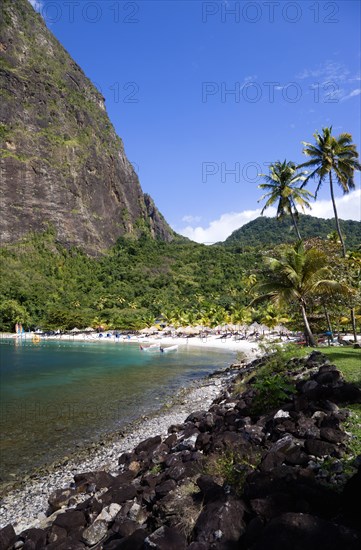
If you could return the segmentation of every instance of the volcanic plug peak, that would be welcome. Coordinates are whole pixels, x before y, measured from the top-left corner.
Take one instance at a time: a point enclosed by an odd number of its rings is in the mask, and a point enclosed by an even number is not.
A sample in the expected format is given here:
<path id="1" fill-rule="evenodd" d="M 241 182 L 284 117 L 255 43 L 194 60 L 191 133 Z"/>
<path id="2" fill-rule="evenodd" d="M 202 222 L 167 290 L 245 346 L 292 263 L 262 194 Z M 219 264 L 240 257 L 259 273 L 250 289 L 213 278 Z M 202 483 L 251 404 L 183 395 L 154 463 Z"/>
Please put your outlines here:
<path id="1" fill-rule="evenodd" d="M 137 237 L 144 233 L 169 242 L 175 235 L 148 195 L 143 193 L 136 173 L 126 156 L 122 140 L 118 137 L 106 112 L 104 98 L 46 26 L 41 16 L 35 12 L 28 0 L 3 0 L 1 9 L 0 58 L 1 101 L 0 106 L 0 169 L 2 190 L 0 228 L 2 243 L 15 242 L 31 231 L 40 231 L 50 224 L 56 229 L 58 241 L 66 245 L 80 247 L 90 254 L 97 254 L 114 244 L 119 236 L 130 235 Z"/>

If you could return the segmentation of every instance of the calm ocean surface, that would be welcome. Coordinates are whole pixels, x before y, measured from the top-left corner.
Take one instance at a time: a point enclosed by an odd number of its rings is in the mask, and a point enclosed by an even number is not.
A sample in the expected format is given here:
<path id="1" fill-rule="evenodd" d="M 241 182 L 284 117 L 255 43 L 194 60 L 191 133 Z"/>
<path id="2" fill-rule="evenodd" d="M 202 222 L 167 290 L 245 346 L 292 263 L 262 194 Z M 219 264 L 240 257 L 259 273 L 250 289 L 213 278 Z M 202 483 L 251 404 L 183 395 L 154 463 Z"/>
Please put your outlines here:
<path id="1" fill-rule="evenodd" d="M 193 348 L 166 354 L 155 352 L 141 352 L 137 344 L 126 343 L 43 341 L 37 344 L 29 341 L 18 342 L 3 340 L 0 344 L 0 452 L 1 481 L 14 480 L 22 473 L 52 462 L 95 440 L 102 435 L 117 429 L 141 416 L 157 409 L 169 399 L 180 387 L 205 376 L 218 368 L 227 366 L 235 359 L 235 354 L 218 351 L 197 350 Z"/>

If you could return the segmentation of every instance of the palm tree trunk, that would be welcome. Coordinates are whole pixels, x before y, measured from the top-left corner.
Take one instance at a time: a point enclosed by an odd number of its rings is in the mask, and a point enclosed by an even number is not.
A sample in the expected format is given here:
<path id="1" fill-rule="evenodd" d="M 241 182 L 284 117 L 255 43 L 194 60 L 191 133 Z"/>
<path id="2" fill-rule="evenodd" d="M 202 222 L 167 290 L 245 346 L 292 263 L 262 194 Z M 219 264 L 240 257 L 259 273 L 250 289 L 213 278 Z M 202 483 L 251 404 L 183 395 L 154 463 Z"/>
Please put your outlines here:
<path id="1" fill-rule="evenodd" d="M 323 305 L 325 315 L 328 329 L 328 331 L 332 333 L 332 328 L 328 311 L 325 305 Z"/>
<path id="2" fill-rule="evenodd" d="M 330 190 L 334 213 L 335 217 L 336 228 L 340 239 L 342 250 L 342 255 L 345 259 L 346 255 L 346 250 L 345 245 L 341 231 L 336 207 L 334 193 L 333 188 L 333 184 L 331 171 L 330 170 L 329 175 Z"/>
<path id="3" fill-rule="evenodd" d="M 354 339 L 355 344 L 357 341 L 356 321 L 355 316 L 355 309 L 353 306 L 351 309 L 351 316 L 352 328 Z"/>
<path id="4" fill-rule="evenodd" d="M 328 346 L 330 346 L 330 343 L 333 342 L 333 333 L 329 315 L 328 311 L 325 304 L 323 304 L 324 311 L 327 324 L 328 332 L 327 336 Z"/>
<path id="5" fill-rule="evenodd" d="M 292 209 L 290 209 L 291 216 L 294 227 L 299 241 L 301 241 L 302 240 L 295 217 L 294 212 L 293 214 Z"/>
<path id="6" fill-rule="evenodd" d="M 304 324 L 305 328 L 305 335 L 309 345 L 313 347 L 316 347 L 316 342 L 309 325 L 304 303 L 303 301 L 300 301 L 300 305 Z"/>

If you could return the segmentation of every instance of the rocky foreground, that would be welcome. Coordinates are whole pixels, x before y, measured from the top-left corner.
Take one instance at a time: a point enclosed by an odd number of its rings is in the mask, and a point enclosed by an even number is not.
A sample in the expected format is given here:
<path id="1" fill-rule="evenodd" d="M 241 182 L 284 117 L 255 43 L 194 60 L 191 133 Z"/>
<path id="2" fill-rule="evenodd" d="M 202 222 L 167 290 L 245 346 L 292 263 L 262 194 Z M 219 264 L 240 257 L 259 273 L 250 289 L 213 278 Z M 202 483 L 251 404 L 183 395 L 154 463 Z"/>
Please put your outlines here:
<path id="1" fill-rule="evenodd" d="M 361 392 L 358 387 L 343 380 L 339 371 L 318 352 L 313 352 L 308 359 L 293 359 L 286 365 L 294 385 L 284 388 L 282 404 L 272 408 L 257 383 L 257 369 L 268 359 L 258 359 L 234 376 L 231 384 L 213 403 L 209 409 L 191 413 L 183 424 L 169 426 L 167 436 L 155 436 L 142 441 L 132 451 L 119 455 L 119 472 L 92 471 L 76 474 L 70 488 L 56 490 L 49 499 L 48 516 L 41 528 L 28 529 L 17 535 L 10 524 L 0 531 L 0 548 L 4 550 L 21 548 L 25 550 L 52 549 L 143 550 L 147 549 L 174 550 L 238 549 L 243 550 L 355 550 L 361 548 L 360 513 L 358 503 L 361 486 L 361 469 L 356 469 L 361 460 L 348 460 L 347 449 L 350 436 L 344 431 L 342 423 L 348 418 L 347 403 L 361 403 Z"/>

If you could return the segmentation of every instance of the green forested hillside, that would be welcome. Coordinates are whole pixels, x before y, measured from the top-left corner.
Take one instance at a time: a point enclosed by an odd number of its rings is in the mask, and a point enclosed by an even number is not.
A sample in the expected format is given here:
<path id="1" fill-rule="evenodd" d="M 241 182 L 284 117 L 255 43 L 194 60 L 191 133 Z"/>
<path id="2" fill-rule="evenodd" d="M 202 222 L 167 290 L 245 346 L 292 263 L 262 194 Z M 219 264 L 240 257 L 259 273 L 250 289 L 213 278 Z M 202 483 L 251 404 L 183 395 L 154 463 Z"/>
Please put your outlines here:
<path id="1" fill-rule="evenodd" d="M 123 237 L 103 256 L 95 258 L 76 248 L 67 248 L 57 241 L 53 228 L 42 234 L 33 234 L 20 243 L 3 247 L 0 251 L 0 330 L 12 331 L 16 322 L 21 322 L 26 329 L 39 327 L 45 330 L 81 328 L 102 326 L 117 329 L 137 329 L 154 324 L 155 318 L 162 314 L 167 321 L 180 325 L 238 323 L 256 321 L 277 324 L 284 316 L 284 312 L 274 308 L 270 302 L 250 309 L 253 285 L 263 279 L 265 272 L 264 255 L 271 255 L 270 247 L 277 254 L 277 244 L 293 238 L 293 234 L 280 229 L 288 226 L 269 218 L 260 218 L 242 228 L 248 237 L 247 241 L 227 239 L 226 245 L 205 246 L 181 238 L 169 243 L 153 239 L 145 234 L 139 240 Z M 339 243 L 313 238 L 309 243 L 326 251 L 327 256 L 337 267 L 341 260 Z M 355 247 L 360 241 L 360 223 L 347 221 L 345 234 Z M 305 217 L 301 220 L 301 229 L 310 218 L 313 224 L 309 232 L 313 234 L 321 220 Z M 349 307 L 336 308 L 338 317 L 348 315 Z M 289 319 L 295 319 L 295 308 L 291 307 Z M 321 303 L 316 300 L 311 306 L 318 310 Z M 356 231 L 348 232 L 348 227 L 354 227 Z"/>
<path id="2" fill-rule="evenodd" d="M 232 233 L 223 243 L 225 246 L 248 247 L 271 246 L 289 242 L 294 242 L 296 239 L 295 232 L 292 226 L 290 218 L 279 219 L 264 217 L 259 217 L 255 220 L 251 221 Z M 316 237 L 325 238 L 331 233 L 335 231 L 334 219 L 327 219 L 318 218 L 307 215 L 299 215 L 299 220 L 298 224 L 301 237 L 305 239 Z M 349 249 L 354 249 L 361 245 L 361 222 L 346 220 L 340 220 L 341 230 L 346 238 L 346 247 Z"/>
<path id="3" fill-rule="evenodd" d="M 32 236 L 20 245 L 9 245 L 0 251 L 0 293 L 2 297 L 0 304 L 0 330 L 12 330 L 15 318 L 32 328 L 36 326 L 49 329 L 107 325 L 117 328 L 136 328 L 153 324 L 155 316 L 179 309 L 190 312 L 203 307 L 206 302 L 229 309 L 232 304 L 246 302 L 242 279 L 256 262 L 254 254 L 235 254 L 222 247 L 211 247 L 181 240 L 170 244 L 145 237 L 137 241 L 121 237 L 116 246 L 101 258 L 92 258 L 77 249 L 67 249 L 57 243 L 52 230 L 44 234 Z"/>

